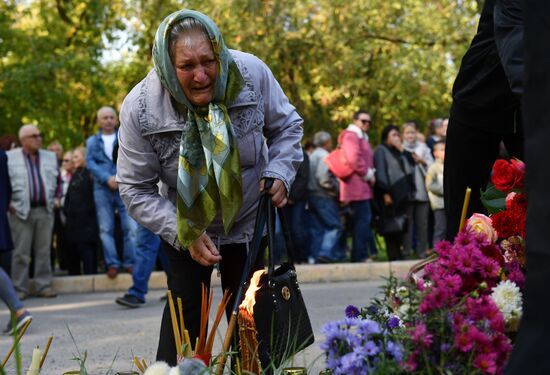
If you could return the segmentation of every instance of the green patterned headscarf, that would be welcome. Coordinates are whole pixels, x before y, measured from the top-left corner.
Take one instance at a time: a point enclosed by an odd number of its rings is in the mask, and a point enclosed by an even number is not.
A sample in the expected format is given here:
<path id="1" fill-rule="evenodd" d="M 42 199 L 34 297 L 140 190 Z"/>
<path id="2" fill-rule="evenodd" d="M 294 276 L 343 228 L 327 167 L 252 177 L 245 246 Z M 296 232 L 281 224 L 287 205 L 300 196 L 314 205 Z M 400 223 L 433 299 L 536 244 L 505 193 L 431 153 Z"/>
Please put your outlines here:
<path id="1" fill-rule="evenodd" d="M 179 243 L 187 249 L 206 229 L 212 222 L 218 212 L 221 211 L 224 228 L 227 234 L 231 228 L 242 203 L 242 185 L 240 161 L 236 140 L 226 106 L 235 99 L 244 85 L 244 81 L 233 59 L 224 43 L 220 32 L 212 20 L 203 14 L 192 10 L 181 10 L 171 14 L 161 23 L 157 31 L 153 48 L 153 59 L 156 72 L 164 88 L 168 90 L 175 101 L 179 110 L 187 111 L 187 125 L 181 137 L 177 184 L 177 221 Z M 208 33 L 217 63 L 218 71 L 215 86 L 214 97 L 207 107 L 197 108 L 188 101 L 179 83 L 170 57 L 169 40 L 171 29 L 184 18 L 193 18 L 204 26 Z"/>

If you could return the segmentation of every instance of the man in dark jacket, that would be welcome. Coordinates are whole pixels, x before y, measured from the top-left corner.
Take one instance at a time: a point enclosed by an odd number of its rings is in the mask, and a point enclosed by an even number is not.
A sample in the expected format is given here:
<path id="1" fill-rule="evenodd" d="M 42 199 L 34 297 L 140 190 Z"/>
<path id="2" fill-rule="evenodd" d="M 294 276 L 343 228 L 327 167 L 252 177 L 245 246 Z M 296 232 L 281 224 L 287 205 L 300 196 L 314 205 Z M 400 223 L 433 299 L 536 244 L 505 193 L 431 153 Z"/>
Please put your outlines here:
<path id="1" fill-rule="evenodd" d="M 511 157 L 523 158 L 523 133 L 521 123 L 520 102 L 523 83 L 523 30 L 521 4 L 519 0 L 486 0 L 481 15 L 477 33 L 464 57 L 453 87 L 453 100 L 447 134 L 444 184 L 446 213 L 448 220 L 447 239 L 453 239 L 458 230 L 465 190 L 469 186 L 472 190 L 468 216 L 474 212 L 483 212 L 483 207 L 480 201 L 480 189 L 485 189 L 490 176 L 492 166 L 499 153 L 499 145 L 503 141 Z"/>
<path id="2" fill-rule="evenodd" d="M 538 375 L 550 374 L 550 364 L 547 344 L 550 333 L 550 322 L 548 315 L 550 300 L 550 290 L 548 286 L 548 272 L 550 268 L 550 248 L 548 244 L 548 224 L 550 220 L 550 198 L 548 194 L 548 177 L 550 173 L 550 163 L 548 163 L 548 147 L 550 140 L 550 57 L 548 49 L 550 42 L 550 16 L 548 0 L 526 0 L 524 9 L 525 19 L 525 57 L 526 67 L 524 104 L 523 102 L 526 140 L 526 161 L 528 168 L 526 179 L 526 192 L 529 199 L 527 218 L 526 250 L 528 269 L 524 296 L 523 315 L 516 343 L 506 371 L 506 375 L 517 375 L 521 374 Z"/>

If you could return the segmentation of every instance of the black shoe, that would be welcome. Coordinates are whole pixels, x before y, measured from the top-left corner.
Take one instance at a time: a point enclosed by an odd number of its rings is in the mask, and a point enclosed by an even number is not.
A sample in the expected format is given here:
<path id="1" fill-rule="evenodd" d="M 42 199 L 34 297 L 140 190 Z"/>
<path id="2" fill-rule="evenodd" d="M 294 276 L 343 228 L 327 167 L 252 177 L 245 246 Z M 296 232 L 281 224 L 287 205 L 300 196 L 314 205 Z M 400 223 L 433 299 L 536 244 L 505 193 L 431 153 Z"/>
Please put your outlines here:
<path id="1" fill-rule="evenodd" d="M 334 263 L 335 261 L 325 256 L 321 256 L 317 257 L 317 263 L 320 264 L 325 264 Z"/>
<path id="2" fill-rule="evenodd" d="M 138 298 L 138 297 L 128 294 L 126 294 L 122 297 L 120 297 L 116 299 L 116 303 L 117 303 L 123 306 L 131 308 L 137 308 L 142 306 L 145 305 L 145 301 Z"/>

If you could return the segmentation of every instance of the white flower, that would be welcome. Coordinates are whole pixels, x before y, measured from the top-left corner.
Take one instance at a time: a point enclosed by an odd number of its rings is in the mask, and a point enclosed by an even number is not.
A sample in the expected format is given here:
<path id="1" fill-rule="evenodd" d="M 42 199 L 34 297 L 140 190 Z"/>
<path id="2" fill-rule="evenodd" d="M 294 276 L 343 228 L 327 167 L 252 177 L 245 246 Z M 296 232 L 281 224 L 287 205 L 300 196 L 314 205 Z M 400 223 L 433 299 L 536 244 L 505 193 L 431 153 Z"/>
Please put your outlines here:
<path id="1" fill-rule="evenodd" d="M 144 375 L 168 375 L 170 370 L 170 366 L 167 363 L 163 362 L 156 362 L 149 366 L 145 372 Z"/>
<path id="2" fill-rule="evenodd" d="M 398 309 L 398 311 L 397 312 L 399 317 L 405 317 L 409 314 L 411 306 L 408 304 L 402 304 Z"/>
<path id="3" fill-rule="evenodd" d="M 497 286 L 492 289 L 491 297 L 503 315 L 506 323 L 512 322 L 520 318 L 522 314 L 522 294 L 518 286 L 513 282 L 509 280 L 501 281 Z"/>
<path id="4" fill-rule="evenodd" d="M 409 293 L 409 292 L 408 288 L 404 286 L 399 286 L 401 287 L 397 288 L 397 295 L 401 298 L 403 298 L 408 297 Z"/>

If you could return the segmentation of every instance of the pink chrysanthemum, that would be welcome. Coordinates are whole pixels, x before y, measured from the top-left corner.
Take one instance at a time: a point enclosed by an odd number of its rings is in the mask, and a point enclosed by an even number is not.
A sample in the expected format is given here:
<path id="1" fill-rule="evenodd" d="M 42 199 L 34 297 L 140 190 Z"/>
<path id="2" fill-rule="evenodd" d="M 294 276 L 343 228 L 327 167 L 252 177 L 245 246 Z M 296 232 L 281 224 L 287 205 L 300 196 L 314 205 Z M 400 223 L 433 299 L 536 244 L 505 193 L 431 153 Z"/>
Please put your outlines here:
<path id="1" fill-rule="evenodd" d="M 428 333 L 425 323 L 420 323 L 415 326 L 415 327 L 412 333 L 412 338 L 415 343 L 424 348 L 429 348 L 433 342 L 433 335 Z"/>
<path id="2" fill-rule="evenodd" d="M 496 358 L 496 353 L 484 353 L 476 356 L 473 363 L 474 367 L 480 370 L 485 373 L 490 374 L 495 374 L 497 371 Z"/>

